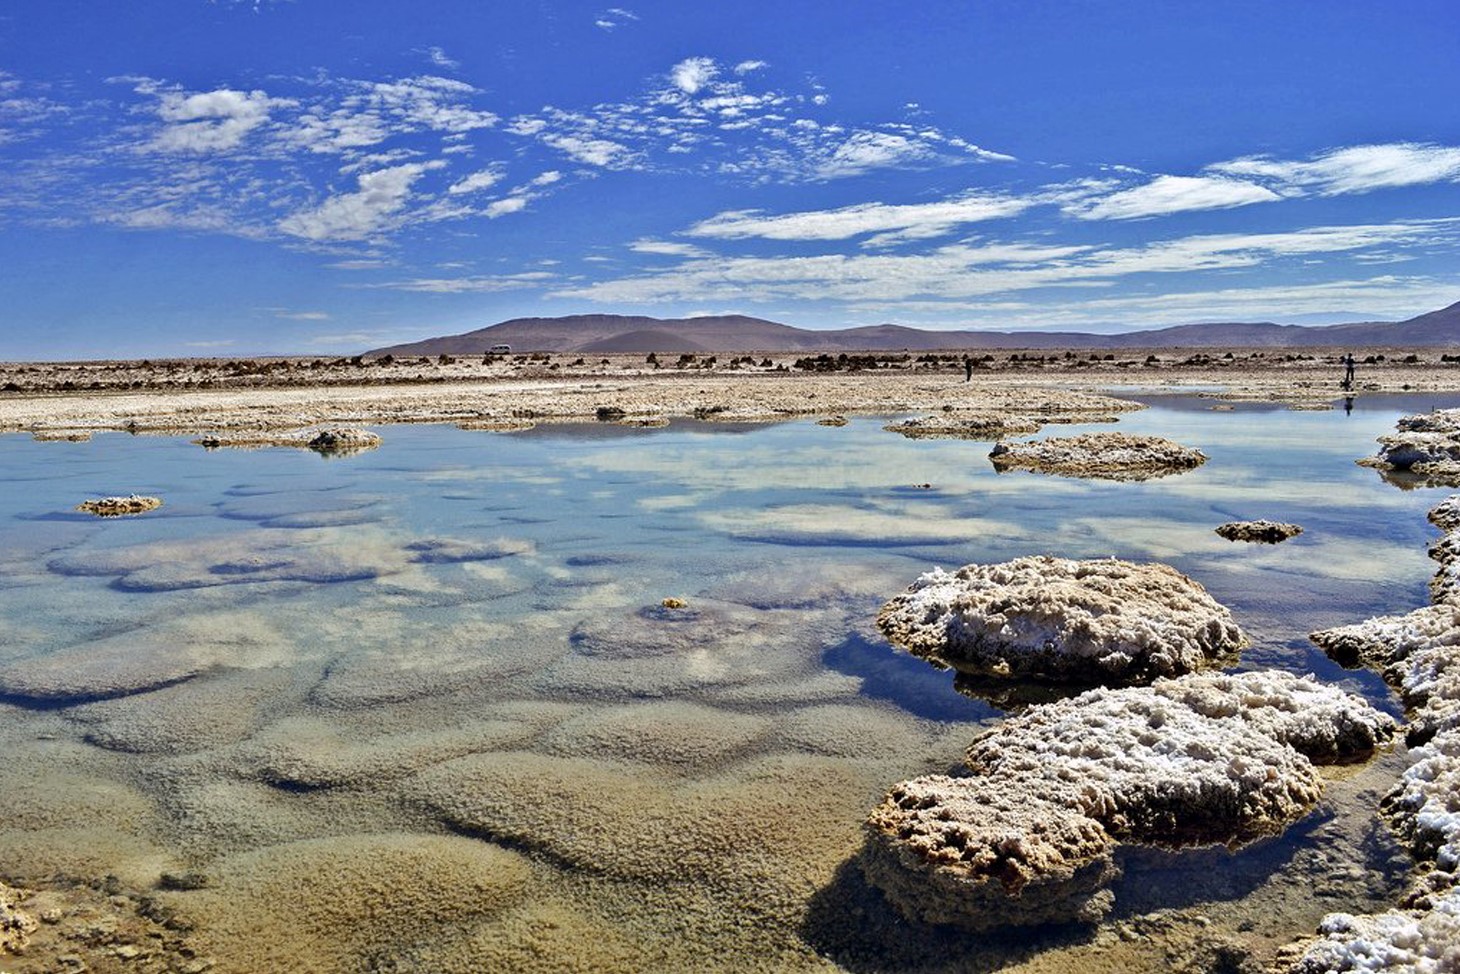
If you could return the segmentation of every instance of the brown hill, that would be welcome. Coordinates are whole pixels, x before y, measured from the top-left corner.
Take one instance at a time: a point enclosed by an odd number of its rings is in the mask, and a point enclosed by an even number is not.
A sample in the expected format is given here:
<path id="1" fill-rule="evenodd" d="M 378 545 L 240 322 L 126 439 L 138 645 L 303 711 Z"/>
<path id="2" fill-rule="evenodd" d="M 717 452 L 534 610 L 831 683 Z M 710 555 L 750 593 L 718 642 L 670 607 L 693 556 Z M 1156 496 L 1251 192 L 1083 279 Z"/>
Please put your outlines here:
<path id="1" fill-rule="evenodd" d="M 1299 347 L 1324 346 L 1460 346 L 1460 307 L 1459 303 L 1400 322 L 1369 322 L 1322 326 L 1300 326 L 1269 323 L 1205 323 L 1115 334 L 1052 332 L 936 331 L 889 324 L 833 330 L 802 329 L 754 317 L 735 315 L 675 319 L 597 314 L 547 318 L 514 319 L 463 334 L 434 338 L 371 350 L 365 356 L 480 355 L 496 345 L 509 345 L 514 352 L 538 351 L 596 353 L 797 351 L 810 352 L 1015 348 Z"/>

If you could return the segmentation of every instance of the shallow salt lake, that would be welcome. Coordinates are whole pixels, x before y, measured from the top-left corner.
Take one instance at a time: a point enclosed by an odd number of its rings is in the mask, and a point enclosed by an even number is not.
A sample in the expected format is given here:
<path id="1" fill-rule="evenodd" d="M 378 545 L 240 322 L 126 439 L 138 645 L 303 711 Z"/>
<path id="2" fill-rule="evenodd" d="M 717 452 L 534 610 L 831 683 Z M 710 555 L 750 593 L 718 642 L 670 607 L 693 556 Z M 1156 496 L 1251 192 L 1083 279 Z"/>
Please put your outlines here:
<path id="1" fill-rule="evenodd" d="M 1241 666 L 1315 673 L 1395 709 L 1377 676 L 1340 670 L 1306 642 L 1306 632 L 1426 603 L 1428 511 L 1448 490 L 1399 488 L 1356 464 L 1403 413 L 1457 404 L 1451 399 L 1366 397 L 1349 414 L 1168 398 L 1111 426 L 1046 426 L 1041 437 L 1104 429 L 1164 435 L 1209 455 L 1199 470 L 1138 484 L 994 472 L 987 442 L 904 439 L 869 417 L 832 429 L 805 419 L 760 427 L 683 421 L 655 431 L 595 423 L 499 434 L 432 426 L 385 426 L 380 449 L 337 460 L 294 449 L 207 452 L 183 439 L 103 434 L 81 445 L 0 436 L 0 878 L 115 877 L 128 888 L 151 891 L 164 871 L 202 888 L 156 892 L 162 906 L 186 917 L 214 970 L 1163 970 L 1215 938 L 1234 937 L 1260 954 L 1311 930 L 1324 913 L 1387 906 L 1405 864 L 1372 811 L 1402 763 L 1396 755 L 1335 775 L 1325 806 L 1283 837 L 1236 852 L 1128 853 L 1115 916 L 1100 928 L 975 937 L 909 927 L 863 884 L 854 861 L 863 816 L 894 781 L 954 766 L 972 735 L 1003 712 L 954 688 L 952 675 L 890 649 L 871 625 L 879 605 L 927 569 L 1041 553 L 1169 562 L 1229 606 L 1253 642 Z M 1305 533 L 1279 546 L 1231 544 L 1212 532 L 1223 521 L 1260 518 L 1297 522 Z M 164 498 L 160 511 L 104 521 L 72 510 L 84 498 L 133 492 Z"/>

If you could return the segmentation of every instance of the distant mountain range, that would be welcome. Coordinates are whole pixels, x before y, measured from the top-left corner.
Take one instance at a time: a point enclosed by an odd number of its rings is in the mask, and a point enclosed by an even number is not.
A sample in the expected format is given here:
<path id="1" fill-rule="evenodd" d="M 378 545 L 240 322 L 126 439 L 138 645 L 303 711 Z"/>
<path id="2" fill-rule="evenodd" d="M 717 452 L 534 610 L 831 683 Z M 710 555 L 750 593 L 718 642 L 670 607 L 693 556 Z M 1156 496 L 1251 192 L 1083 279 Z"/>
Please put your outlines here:
<path id="1" fill-rule="evenodd" d="M 712 316 L 678 319 L 596 314 L 546 318 L 517 318 L 462 334 L 434 338 L 371 350 L 365 357 L 394 356 L 481 355 L 495 346 L 508 345 L 514 353 L 537 351 L 586 354 L 635 353 L 827 352 L 1015 348 L 1301 347 L 1326 346 L 1460 346 L 1460 302 L 1401 322 L 1366 322 L 1319 326 L 1282 325 L 1271 323 L 1202 323 L 1109 335 L 1072 332 L 935 331 L 889 324 L 833 330 L 810 330 L 743 315 Z"/>

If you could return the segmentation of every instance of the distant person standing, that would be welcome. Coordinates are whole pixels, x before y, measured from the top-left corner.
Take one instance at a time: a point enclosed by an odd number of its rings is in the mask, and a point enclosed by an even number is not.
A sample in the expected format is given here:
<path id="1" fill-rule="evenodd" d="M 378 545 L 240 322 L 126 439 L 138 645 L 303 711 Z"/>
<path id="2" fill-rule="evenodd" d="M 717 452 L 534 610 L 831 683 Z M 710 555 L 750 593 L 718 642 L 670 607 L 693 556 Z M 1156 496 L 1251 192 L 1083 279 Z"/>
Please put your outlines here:
<path id="1" fill-rule="evenodd" d="M 963 361 L 965 373 L 965 382 L 970 382 L 971 380 L 973 369 L 973 362 L 971 356 L 965 355 Z"/>
<path id="2" fill-rule="evenodd" d="M 1346 390 L 1351 390 L 1355 376 L 1355 361 L 1351 352 L 1346 352 L 1342 359 L 1345 369 L 1345 374 L 1342 384 L 1342 388 Z"/>

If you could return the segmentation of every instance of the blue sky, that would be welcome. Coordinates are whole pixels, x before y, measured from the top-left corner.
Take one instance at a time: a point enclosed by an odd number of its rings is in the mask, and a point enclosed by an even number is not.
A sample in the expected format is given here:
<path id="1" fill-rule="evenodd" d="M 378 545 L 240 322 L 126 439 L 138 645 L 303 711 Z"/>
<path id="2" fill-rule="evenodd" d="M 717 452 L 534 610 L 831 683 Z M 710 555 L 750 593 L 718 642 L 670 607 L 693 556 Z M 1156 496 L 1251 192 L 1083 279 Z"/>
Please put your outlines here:
<path id="1" fill-rule="evenodd" d="M 0 7 L 0 359 L 345 352 L 479 327 L 513 316 L 608 312 L 677 316 L 738 311 L 811 328 L 894 322 L 936 328 L 1125 330 L 1204 320 L 1325 321 L 1404 318 L 1460 300 L 1460 7 L 1451 0 L 1366 2 L 812 2 L 497 3 L 436 0 L 12 0 Z"/>

